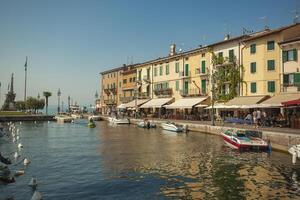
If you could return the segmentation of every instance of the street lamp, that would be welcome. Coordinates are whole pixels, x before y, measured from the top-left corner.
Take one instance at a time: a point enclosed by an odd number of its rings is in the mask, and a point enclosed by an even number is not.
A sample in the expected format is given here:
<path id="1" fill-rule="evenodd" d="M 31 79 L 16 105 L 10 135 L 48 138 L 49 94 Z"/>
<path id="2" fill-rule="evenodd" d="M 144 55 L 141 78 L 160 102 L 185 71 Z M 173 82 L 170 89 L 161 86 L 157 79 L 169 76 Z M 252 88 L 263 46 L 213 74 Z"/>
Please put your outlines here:
<path id="1" fill-rule="evenodd" d="M 58 98 L 58 106 L 57 109 L 59 115 L 60 112 L 60 100 L 61 92 L 59 87 L 57 94 Z"/>
<path id="2" fill-rule="evenodd" d="M 71 99 L 69 94 L 68 99 L 68 111 L 70 114 L 70 101 Z"/>

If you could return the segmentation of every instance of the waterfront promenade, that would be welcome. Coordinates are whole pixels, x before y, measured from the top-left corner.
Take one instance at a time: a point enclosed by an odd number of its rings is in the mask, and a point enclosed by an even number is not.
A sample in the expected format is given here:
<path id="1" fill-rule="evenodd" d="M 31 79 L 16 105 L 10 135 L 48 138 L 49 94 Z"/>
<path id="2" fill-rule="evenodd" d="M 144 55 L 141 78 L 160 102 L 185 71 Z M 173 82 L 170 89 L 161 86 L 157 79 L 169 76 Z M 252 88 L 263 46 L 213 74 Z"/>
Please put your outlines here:
<path id="1" fill-rule="evenodd" d="M 232 128 L 237 129 L 257 130 L 262 132 L 262 137 L 266 140 L 270 140 L 273 149 L 285 152 L 287 152 L 289 147 L 292 145 L 299 144 L 300 142 L 300 130 L 298 129 L 287 128 L 273 127 L 260 127 L 256 128 L 254 125 L 240 124 L 217 122 L 215 126 L 212 126 L 210 121 L 200 121 L 178 120 L 171 120 L 165 119 L 151 118 L 155 123 L 159 124 L 166 121 L 172 121 L 182 125 L 186 125 L 188 130 L 191 131 L 199 132 L 217 135 L 221 136 L 222 131 Z M 143 119 L 138 119 L 130 118 L 130 121 L 133 125 L 142 120 Z M 105 120 L 107 120 L 108 115 L 104 115 L 101 117 Z"/>

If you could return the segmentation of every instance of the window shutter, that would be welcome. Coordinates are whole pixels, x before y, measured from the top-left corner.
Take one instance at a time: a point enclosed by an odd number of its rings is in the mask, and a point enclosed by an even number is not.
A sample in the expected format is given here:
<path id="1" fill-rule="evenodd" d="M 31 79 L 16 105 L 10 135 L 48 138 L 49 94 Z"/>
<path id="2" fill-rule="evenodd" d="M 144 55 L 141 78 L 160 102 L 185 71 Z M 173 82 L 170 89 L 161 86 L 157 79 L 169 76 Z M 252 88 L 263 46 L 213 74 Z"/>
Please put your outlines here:
<path id="1" fill-rule="evenodd" d="M 287 62 L 288 58 L 288 52 L 287 51 L 283 51 L 283 62 Z"/>
<path id="2" fill-rule="evenodd" d="M 297 49 L 293 49 L 294 59 L 294 61 L 297 61 Z"/>
<path id="3" fill-rule="evenodd" d="M 202 61 L 202 66 L 201 73 L 205 74 L 206 72 L 206 70 L 205 61 Z"/>
<path id="4" fill-rule="evenodd" d="M 300 81 L 300 73 L 295 73 L 294 76 L 294 83 L 298 83 L 299 85 Z"/>
<path id="5" fill-rule="evenodd" d="M 288 84 L 289 82 L 289 75 L 288 74 L 284 74 L 283 77 L 283 82 L 284 84 Z"/>

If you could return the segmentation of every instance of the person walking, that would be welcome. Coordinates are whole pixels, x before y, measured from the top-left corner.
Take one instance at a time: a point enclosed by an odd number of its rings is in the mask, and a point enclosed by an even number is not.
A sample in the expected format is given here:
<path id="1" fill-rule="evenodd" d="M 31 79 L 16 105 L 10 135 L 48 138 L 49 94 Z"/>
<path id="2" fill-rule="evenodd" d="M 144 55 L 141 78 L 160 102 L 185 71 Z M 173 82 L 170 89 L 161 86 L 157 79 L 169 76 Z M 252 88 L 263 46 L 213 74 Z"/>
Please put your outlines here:
<path id="1" fill-rule="evenodd" d="M 261 111 L 259 110 L 257 110 L 257 126 L 261 126 Z"/>
<path id="2" fill-rule="evenodd" d="M 253 122 L 256 128 L 257 124 L 257 113 L 255 109 L 252 114 L 253 116 Z"/>

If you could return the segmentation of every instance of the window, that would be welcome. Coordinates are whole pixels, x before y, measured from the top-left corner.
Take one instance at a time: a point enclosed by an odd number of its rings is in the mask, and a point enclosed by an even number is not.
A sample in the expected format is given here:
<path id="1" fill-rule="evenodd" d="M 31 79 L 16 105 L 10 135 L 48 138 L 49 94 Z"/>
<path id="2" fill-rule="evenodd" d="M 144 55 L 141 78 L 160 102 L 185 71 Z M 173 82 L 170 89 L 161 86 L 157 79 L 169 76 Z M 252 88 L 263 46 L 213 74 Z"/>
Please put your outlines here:
<path id="1" fill-rule="evenodd" d="M 107 84 L 107 89 L 109 89 L 109 84 Z"/>
<path id="2" fill-rule="evenodd" d="M 256 44 L 251 44 L 250 47 L 250 53 L 252 54 L 256 53 Z"/>
<path id="3" fill-rule="evenodd" d="M 300 83 L 300 73 L 294 73 L 294 82 L 299 85 Z"/>
<path id="4" fill-rule="evenodd" d="M 161 77 L 163 74 L 163 66 L 160 66 L 159 69 L 159 73 Z"/>
<path id="5" fill-rule="evenodd" d="M 148 68 L 147 71 L 147 79 L 150 80 L 150 68 Z"/>
<path id="6" fill-rule="evenodd" d="M 175 65 L 175 73 L 179 73 L 179 62 L 176 62 Z"/>
<path id="7" fill-rule="evenodd" d="M 275 42 L 273 41 L 268 41 L 267 44 L 267 50 L 274 50 L 275 48 Z"/>
<path id="8" fill-rule="evenodd" d="M 201 80 L 201 92 L 202 94 L 206 94 L 206 80 Z"/>
<path id="9" fill-rule="evenodd" d="M 294 50 L 283 51 L 283 62 L 292 61 L 297 61 L 297 49 L 292 49 Z"/>
<path id="10" fill-rule="evenodd" d="M 166 65 L 166 75 L 170 74 L 169 73 L 169 65 Z"/>
<path id="11" fill-rule="evenodd" d="M 116 73 L 114 73 L 114 78 L 116 75 Z"/>
<path id="12" fill-rule="evenodd" d="M 119 87 L 121 87 L 121 82 L 119 82 Z"/>
<path id="13" fill-rule="evenodd" d="M 292 73 L 290 74 L 284 74 L 283 77 L 283 82 L 285 86 L 290 85 L 299 85 L 300 83 L 300 73 Z"/>
<path id="14" fill-rule="evenodd" d="M 254 83 L 251 83 L 251 93 L 256 93 L 256 82 L 252 82 Z"/>
<path id="15" fill-rule="evenodd" d="M 234 60 L 234 50 L 232 49 L 230 50 L 229 51 L 229 62 L 233 62 Z"/>
<path id="16" fill-rule="evenodd" d="M 273 81 L 268 81 L 268 92 L 272 92 L 271 93 L 275 92 L 275 82 Z"/>
<path id="17" fill-rule="evenodd" d="M 190 72 L 189 74 L 189 64 L 185 64 L 185 76 L 189 76 Z"/>
<path id="18" fill-rule="evenodd" d="M 127 83 L 127 79 L 123 79 L 123 84 L 126 84 Z"/>
<path id="19" fill-rule="evenodd" d="M 267 68 L 270 72 L 270 70 L 275 70 L 275 60 L 268 60 L 267 63 Z"/>
<path id="20" fill-rule="evenodd" d="M 201 56 L 204 57 L 205 57 L 205 53 L 202 53 Z"/>
<path id="21" fill-rule="evenodd" d="M 129 78 L 129 82 L 131 83 L 132 82 L 132 78 Z"/>
<path id="22" fill-rule="evenodd" d="M 251 62 L 250 67 L 250 72 L 252 73 L 256 73 L 256 62 Z"/>
<path id="23" fill-rule="evenodd" d="M 179 81 L 177 79 L 176 84 L 176 91 L 180 90 L 179 89 Z"/>
<path id="24" fill-rule="evenodd" d="M 204 74 L 206 73 L 206 64 L 204 60 L 201 62 L 201 73 Z"/>
<path id="25" fill-rule="evenodd" d="M 223 52 L 219 52 L 218 55 L 218 57 L 223 57 Z"/>
<path id="26" fill-rule="evenodd" d="M 157 67 L 155 67 L 154 70 L 154 76 L 157 76 Z"/>
<path id="27" fill-rule="evenodd" d="M 141 81 L 142 80 L 141 76 L 142 77 L 141 73 L 142 75 L 142 70 L 139 70 L 138 73 L 138 80 Z"/>
<path id="28" fill-rule="evenodd" d="M 116 88 L 116 83 L 113 83 L 113 88 Z"/>
<path id="29" fill-rule="evenodd" d="M 133 82 L 136 82 L 136 77 L 133 77 Z"/>

